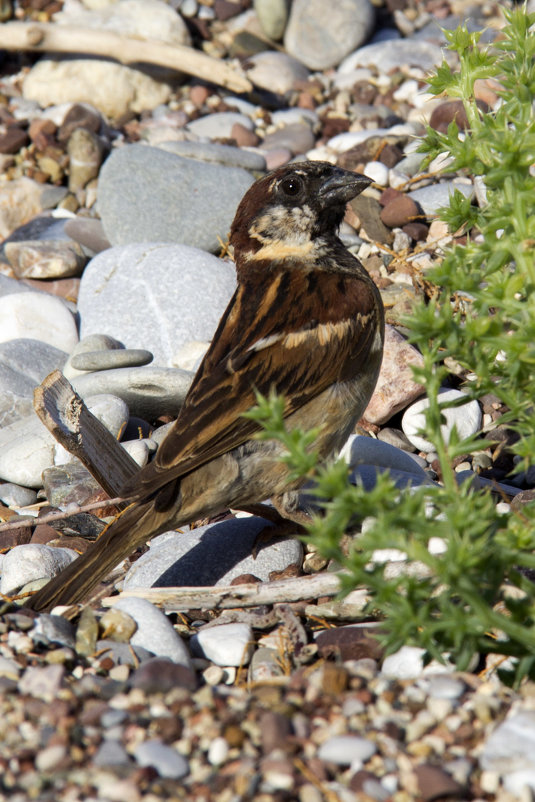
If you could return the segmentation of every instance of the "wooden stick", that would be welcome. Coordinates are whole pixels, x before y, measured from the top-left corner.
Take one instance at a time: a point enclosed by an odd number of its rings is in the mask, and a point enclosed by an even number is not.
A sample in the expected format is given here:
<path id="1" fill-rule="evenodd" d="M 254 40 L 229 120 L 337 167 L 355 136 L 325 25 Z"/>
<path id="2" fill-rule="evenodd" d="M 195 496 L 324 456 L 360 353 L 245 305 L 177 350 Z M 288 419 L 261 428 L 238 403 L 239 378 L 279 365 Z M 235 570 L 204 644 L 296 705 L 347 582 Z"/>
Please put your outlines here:
<path id="1" fill-rule="evenodd" d="M 193 609 L 213 610 L 255 606 L 259 605 L 298 601 L 326 596 L 332 597 L 340 593 L 340 581 L 337 575 L 328 572 L 308 576 L 255 584 L 245 584 L 212 588 L 196 587 L 145 588 L 125 590 L 118 595 L 104 598 L 101 603 L 105 606 L 113 606 L 120 598 L 131 597 L 144 598 L 168 611 L 181 612 Z M 368 594 L 363 589 L 362 594 Z"/>
<path id="2" fill-rule="evenodd" d="M 127 65 L 147 63 L 173 69 L 222 86 L 238 93 L 252 91 L 252 84 L 237 68 L 189 47 L 176 44 L 171 45 L 160 41 L 123 36 L 113 32 L 49 23 L 37 23 L 9 22 L 0 25 L 0 49 L 89 54 L 116 60 Z"/>
<path id="3" fill-rule="evenodd" d="M 120 489 L 126 481 L 139 471 L 139 466 L 106 428 L 88 409 L 81 398 L 60 371 L 56 370 L 48 376 L 34 391 L 34 408 L 41 420 L 60 444 L 79 459 L 108 494 L 113 497 L 118 496 Z"/>

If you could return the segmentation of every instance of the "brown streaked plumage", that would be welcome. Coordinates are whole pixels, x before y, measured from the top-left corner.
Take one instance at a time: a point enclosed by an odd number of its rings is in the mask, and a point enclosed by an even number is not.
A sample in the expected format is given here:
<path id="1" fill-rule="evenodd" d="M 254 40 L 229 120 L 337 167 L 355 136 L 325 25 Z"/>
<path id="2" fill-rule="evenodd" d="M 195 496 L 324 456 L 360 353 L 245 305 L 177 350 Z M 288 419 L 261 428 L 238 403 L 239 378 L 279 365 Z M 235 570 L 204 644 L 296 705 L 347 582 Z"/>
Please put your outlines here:
<path id="1" fill-rule="evenodd" d="M 284 397 L 287 426 L 307 428 L 322 427 L 315 446 L 326 459 L 340 448 L 368 403 L 379 373 L 384 333 L 384 317 L 379 292 L 362 266 L 346 249 L 336 234 L 347 202 L 369 185 L 369 179 L 322 162 L 306 162 L 283 167 L 256 182 L 242 199 L 230 231 L 239 285 L 221 320 L 210 347 L 196 375 L 177 420 L 153 459 L 122 492 L 132 503 L 79 558 L 31 598 L 28 605 L 38 610 L 82 600 L 117 563 L 150 537 L 193 520 L 279 496 L 298 485 L 288 485 L 286 468 L 278 459 L 283 449 L 278 443 L 254 439 L 259 425 L 242 415 L 255 404 L 255 389 L 266 395 L 273 388 Z"/>

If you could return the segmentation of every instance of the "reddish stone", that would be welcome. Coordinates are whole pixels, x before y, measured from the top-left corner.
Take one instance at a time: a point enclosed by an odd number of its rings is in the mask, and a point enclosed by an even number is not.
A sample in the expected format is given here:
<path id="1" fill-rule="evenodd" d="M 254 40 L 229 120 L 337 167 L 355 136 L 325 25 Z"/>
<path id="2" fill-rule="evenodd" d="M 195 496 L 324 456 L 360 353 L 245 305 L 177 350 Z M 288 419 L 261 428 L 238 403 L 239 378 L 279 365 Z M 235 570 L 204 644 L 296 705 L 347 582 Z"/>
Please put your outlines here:
<path id="1" fill-rule="evenodd" d="M 390 201 L 383 209 L 380 214 L 381 220 L 384 224 L 391 228 L 396 227 L 401 227 L 408 223 L 415 222 L 421 215 L 418 206 L 414 200 L 406 195 L 401 195 Z"/>
<path id="2" fill-rule="evenodd" d="M 242 5 L 238 2 L 233 2 L 230 0 L 215 0 L 214 7 L 214 11 L 217 19 L 223 21 L 231 18 L 242 12 Z"/>
<path id="3" fill-rule="evenodd" d="M 255 133 L 239 123 L 235 123 L 232 127 L 231 132 L 231 138 L 234 139 L 239 147 L 253 147 L 257 146 L 259 142 L 259 138 Z"/>
<path id="4" fill-rule="evenodd" d="M 200 85 L 196 85 L 191 88 L 190 93 L 190 101 L 194 104 L 196 108 L 201 108 L 204 104 L 210 95 L 210 91 L 204 86 Z"/>
<path id="5" fill-rule="evenodd" d="M 424 802 L 429 802 L 443 798 L 458 797 L 465 797 L 466 792 L 466 788 L 456 781 L 450 774 L 440 767 L 427 764 L 420 764 L 413 769 L 416 776 L 421 797 Z"/>
<path id="6" fill-rule="evenodd" d="M 468 127 L 468 120 L 462 100 L 455 100 L 442 103 L 433 110 L 429 123 L 431 127 L 441 133 L 447 133 L 448 126 L 454 120 L 460 130 L 464 130 Z M 477 100 L 476 103 L 481 112 L 485 113 L 488 112 L 489 108 L 486 102 L 482 100 Z"/>
<path id="7" fill-rule="evenodd" d="M 19 150 L 28 143 L 29 139 L 27 131 L 14 125 L 7 128 L 3 133 L 0 133 L 0 153 L 5 154 L 13 154 L 18 153 Z"/>
<path id="8" fill-rule="evenodd" d="M 385 207 L 393 200 L 403 195 L 402 192 L 391 187 L 387 187 L 381 194 L 379 201 L 381 206 Z"/>
<path id="9" fill-rule="evenodd" d="M 44 151 L 47 147 L 56 145 L 55 135 L 57 127 L 53 121 L 49 119 L 34 118 L 31 122 L 28 129 L 29 137 L 39 151 Z"/>
<path id="10" fill-rule="evenodd" d="M 320 656 L 325 658 L 334 656 L 338 657 L 343 661 L 365 658 L 380 659 L 383 653 L 378 640 L 374 636 L 376 629 L 360 625 L 351 625 L 325 630 L 317 634 L 316 641 Z"/>
<path id="11" fill-rule="evenodd" d="M 427 239 L 428 231 L 428 227 L 425 223 L 419 222 L 412 222 L 403 226 L 402 230 L 407 234 L 415 241 L 424 241 Z"/>

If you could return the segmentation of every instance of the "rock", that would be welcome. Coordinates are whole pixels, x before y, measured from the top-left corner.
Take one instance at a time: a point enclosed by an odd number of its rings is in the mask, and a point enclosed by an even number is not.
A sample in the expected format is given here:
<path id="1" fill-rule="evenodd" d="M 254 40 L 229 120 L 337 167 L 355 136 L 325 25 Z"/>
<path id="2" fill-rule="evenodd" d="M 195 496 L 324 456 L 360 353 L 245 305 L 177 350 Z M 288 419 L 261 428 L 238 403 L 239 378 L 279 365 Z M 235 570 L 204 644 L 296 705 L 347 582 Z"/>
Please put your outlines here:
<path id="1" fill-rule="evenodd" d="M 42 184 L 27 177 L 23 177 L 3 182 L 0 186 L 0 238 L 4 239 L 20 226 L 47 208 L 45 190 Z"/>
<path id="2" fill-rule="evenodd" d="M 0 501 L 7 506 L 13 508 L 19 508 L 29 506 L 35 503 L 37 499 L 37 495 L 34 490 L 10 483 L 0 483 Z"/>
<path id="3" fill-rule="evenodd" d="M 76 552 L 70 549 L 60 548 L 54 548 L 39 544 L 25 544 L 13 548 L 5 555 L 2 565 L 2 572 L 0 580 L 0 593 L 8 595 L 32 581 L 44 577 L 51 578 L 55 576 L 68 565 L 78 556 Z"/>
<path id="4" fill-rule="evenodd" d="M 114 120 L 130 112 L 139 113 L 146 109 L 151 109 L 169 100 L 171 90 L 168 84 L 155 79 L 145 73 L 111 61 L 92 59 L 53 59 L 44 58 L 36 63 L 26 75 L 23 84 L 23 98 L 37 101 L 42 108 L 56 104 L 73 103 L 88 103 L 94 105 L 107 117 Z"/>
<path id="5" fill-rule="evenodd" d="M 18 684 L 18 690 L 20 694 L 27 695 L 51 703 L 56 700 L 62 686 L 65 672 L 65 668 L 60 665 L 49 665 L 44 667 L 36 666 L 28 666 L 25 670 Z"/>
<path id="6" fill-rule="evenodd" d="M 393 678 L 401 680 L 406 680 L 418 678 L 422 675 L 443 674 L 445 670 L 445 666 L 434 660 L 424 666 L 424 657 L 426 650 L 422 648 L 405 645 L 395 653 L 389 655 L 384 659 L 381 671 L 382 675 L 388 678 Z"/>
<path id="7" fill-rule="evenodd" d="M 139 766 L 144 767 L 151 767 L 162 777 L 176 780 L 181 778 L 189 773 L 189 766 L 186 760 L 175 748 L 166 745 L 158 739 L 154 739 L 144 741 L 136 746 L 134 753 L 134 757 Z"/>
<path id="8" fill-rule="evenodd" d="M 88 260 L 81 247 L 74 242 L 51 240 L 38 240 L 34 241 L 21 241 L 4 243 L 4 252 L 17 278 L 50 279 L 71 277 L 80 275 Z"/>
<path id="9" fill-rule="evenodd" d="M 291 154 L 295 155 L 305 153 L 315 146 L 315 137 L 308 123 L 299 122 L 286 125 L 267 135 L 262 142 L 261 147 L 264 151 L 284 149 L 289 150 Z"/>
<path id="10" fill-rule="evenodd" d="M 197 649 L 204 657 L 221 666 L 238 666 L 247 665 L 253 652 L 254 644 L 254 637 L 252 629 L 248 624 L 235 623 L 216 625 L 202 629 L 192 637 L 190 642 L 193 649 Z"/>
<path id="11" fill-rule="evenodd" d="M 70 351 L 78 341 L 78 335 L 75 322 L 72 314 L 62 300 L 48 294 L 32 292 L 17 293 L 0 298 L 0 343 L 21 338 L 28 338 L 40 341 L 63 351 Z"/>
<path id="12" fill-rule="evenodd" d="M 340 456 L 345 459 L 351 468 L 356 468 L 361 465 L 371 465 L 382 468 L 413 473 L 425 482 L 428 477 L 422 469 L 418 457 L 414 455 L 372 437 L 356 435 L 351 435 L 341 451 Z"/>
<path id="13" fill-rule="evenodd" d="M 512 713 L 502 722 L 497 726 L 487 739 L 480 757 L 481 769 L 506 773 L 529 770 L 533 771 L 535 767 L 535 711 L 519 709 Z"/>
<path id="14" fill-rule="evenodd" d="M 40 341 L 28 338 L 19 338 L 0 343 L 0 428 L 14 422 L 20 418 L 33 413 L 33 392 L 35 388 L 50 372 L 61 367 L 65 363 L 66 355 L 63 351 Z"/>
<path id="15" fill-rule="evenodd" d="M 197 684 L 194 671 L 167 658 L 155 657 L 143 661 L 131 678 L 132 687 L 141 689 L 146 693 L 165 693 L 176 688 L 184 687 L 191 691 L 195 690 Z"/>
<path id="16" fill-rule="evenodd" d="M 414 770 L 417 779 L 418 787 L 421 797 L 424 802 L 444 798 L 463 798 L 468 790 L 453 778 L 447 771 L 440 767 L 430 764 L 423 763 L 416 766 Z"/>
<path id="17" fill-rule="evenodd" d="M 80 217 L 75 217 L 66 220 L 64 229 L 66 235 L 83 246 L 84 250 L 92 255 L 94 255 L 110 247 L 109 241 L 105 236 L 103 227 L 101 221 L 96 219 Z"/>
<path id="18" fill-rule="evenodd" d="M 247 150 L 237 147 L 209 142 L 181 141 L 172 141 L 159 144 L 159 148 L 186 158 L 191 158 L 210 163 L 219 164 L 224 166 L 242 168 L 246 170 L 266 171 L 266 162 L 264 156 L 260 153 Z"/>
<path id="19" fill-rule="evenodd" d="M 286 26 L 288 18 L 289 4 L 288 0 L 254 0 L 253 5 L 263 31 L 267 37 L 275 41 L 282 39 Z"/>
<path id="20" fill-rule="evenodd" d="M 36 644 L 47 645 L 54 643 L 74 649 L 75 647 L 75 630 L 73 624 L 69 621 L 61 616 L 41 613 L 35 621 L 34 627 L 30 634 Z"/>
<path id="21" fill-rule="evenodd" d="M 363 174 L 372 179 L 377 184 L 381 186 L 388 186 L 388 176 L 389 174 L 388 167 L 380 161 L 372 161 L 365 164 L 363 171 Z"/>
<path id="22" fill-rule="evenodd" d="M 110 351 L 123 349 L 125 347 L 120 342 L 112 337 L 101 334 L 93 334 L 82 337 L 75 346 L 63 368 L 63 372 L 66 378 L 70 380 L 75 377 L 80 375 L 84 375 L 85 371 L 77 370 L 72 364 L 73 358 L 75 361 L 78 356 L 82 356 L 87 353 L 98 352 L 102 352 L 102 360 L 107 359 L 106 352 Z"/>
<path id="23" fill-rule="evenodd" d="M 110 351 L 98 350 L 79 353 L 71 357 L 70 364 L 76 370 L 82 372 L 100 371 L 121 368 L 142 366 L 150 363 L 153 358 L 152 352 L 141 349 L 128 349 L 118 348 Z"/>
<path id="24" fill-rule="evenodd" d="M 434 67 L 442 63 L 443 55 L 440 47 L 428 41 L 409 38 L 403 38 L 370 44 L 360 48 L 348 56 L 338 67 L 338 74 L 349 74 L 359 67 L 366 67 L 371 66 L 379 69 L 381 73 L 386 74 L 404 67 L 417 67 L 424 73 L 430 72 Z"/>
<path id="25" fill-rule="evenodd" d="M 312 70 L 321 70 L 338 65 L 342 59 L 365 42 L 373 28 L 375 20 L 374 8 L 368 0 L 344 0 L 330 6 L 328 15 L 322 0 L 294 0 L 284 37 L 285 51 Z"/>
<path id="26" fill-rule="evenodd" d="M 421 218 L 421 213 L 415 201 L 407 195 L 400 194 L 392 199 L 383 209 L 381 213 L 381 219 L 384 224 L 392 228 L 397 227 L 401 227 L 408 223 Z"/>
<path id="27" fill-rule="evenodd" d="M 246 60 L 245 67 L 247 76 L 256 86 L 278 94 L 283 95 L 293 89 L 297 83 L 308 80 L 309 71 L 301 62 L 284 52 L 270 51 L 266 51 L 255 54 Z"/>
<path id="28" fill-rule="evenodd" d="M 63 114 L 58 122 L 57 138 L 60 143 L 65 144 L 69 141 L 74 131 L 80 128 L 93 133 L 99 133 L 107 128 L 103 117 L 98 110 L 90 104 L 84 103 L 75 103 L 68 106 L 68 110 Z"/>
<path id="29" fill-rule="evenodd" d="M 340 626 L 330 629 L 322 630 L 314 634 L 314 639 L 318 647 L 320 657 L 344 662 L 348 660 L 357 660 L 367 658 L 380 659 L 383 653 L 373 625 L 365 624 L 355 624 L 344 626 Z"/>
<path id="30" fill-rule="evenodd" d="M 426 186 L 408 193 L 408 197 L 413 199 L 422 209 L 426 216 L 436 215 L 441 207 L 448 206 L 452 195 L 457 190 L 461 192 L 466 198 L 472 198 L 474 193 L 474 187 L 470 182 L 469 184 L 456 180 L 452 180 Z"/>
<path id="31" fill-rule="evenodd" d="M 108 333 L 129 347 L 136 348 L 141 344 L 153 353 L 155 364 L 163 366 L 174 366 L 174 356 L 184 344 L 192 340 L 211 340 L 222 313 L 235 288 L 235 274 L 233 266 L 201 251 L 185 246 L 152 244 L 113 248 L 95 257 L 86 268 L 81 282 L 78 306 L 81 322 L 81 337 L 101 332 L 104 319 Z M 150 314 L 143 303 L 142 298 L 150 299 Z"/>
<path id="32" fill-rule="evenodd" d="M 106 235 L 114 245 L 144 242 L 178 242 L 214 252 L 219 250 L 226 239 L 239 201 L 253 182 L 252 176 L 244 170 L 205 163 L 192 159 L 185 159 L 157 148 L 135 144 L 125 146 L 113 152 L 103 165 L 99 176 L 98 195 L 99 210 Z"/>
<path id="33" fill-rule="evenodd" d="M 425 392 L 425 388 L 414 380 L 411 365 L 419 366 L 423 365 L 423 359 L 419 351 L 404 339 L 394 327 L 387 325 L 385 329 L 385 341 L 383 359 L 379 376 L 373 395 L 363 415 L 367 421 L 379 425 L 384 423 Z"/>
<path id="34" fill-rule="evenodd" d="M 365 738 L 354 735 L 336 735 L 323 742 L 318 749 L 318 758 L 323 761 L 330 762 L 340 765 L 347 765 L 362 764 L 371 758 L 377 752 L 377 747 L 375 743 Z"/>
<path id="35" fill-rule="evenodd" d="M 16 154 L 23 147 L 27 144 L 29 139 L 27 131 L 15 125 L 11 125 L 0 133 L 0 154 Z"/>
<path id="36" fill-rule="evenodd" d="M 224 138 L 230 138 L 232 133 L 232 129 L 235 124 L 240 124 L 247 129 L 252 131 L 254 127 L 252 120 L 247 116 L 238 112 L 230 111 L 218 112 L 204 116 L 192 121 L 188 125 L 188 130 L 197 137 L 211 139 Z"/>
<path id="37" fill-rule="evenodd" d="M 133 618 L 137 625 L 137 629 L 130 640 L 131 645 L 141 647 L 160 657 L 167 657 L 178 664 L 191 668 L 189 655 L 183 642 L 166 616 L 156 607 L 145 599 L 131 597 L 118 600 L 113 608 L 125 612 Z"/>
<path id="38" fill-rule="evenodd" d="M 379 242 L 389 244 L 392 242 L 392 233 L 384 224 L 381 220 L 381 211 L 379 203 L 376 199 L 368 196 L 361 195 L 351 201 L 349 205 L 359 219 L 361 228 L 368 239 L 373 242 Z"/>
<path id="39" fill-rule="evenodd" d="M 230 519 L 196 528 L 186 533 L 169 532 L 153 539 L 149 551 L 136 561 L 125 577 L 125 589 L 157 586 L 161 587 L 187 585 L 229 585 L 235 577 L 245 574 L 252 574 L 264 581 L 268 580 L 272 572 L 282 572 L 292 565 L 301 564 L 302 550 L 300 542 L 294 538 L 277 539 L 271 543 L 262 543 L 255 560 L 251 554 L 261 530 L 270 525 L 263 519 L 256 516 Z"/>
<path id="40" fill-rule="evenodd" d="M 475 434 L 480 429 L 482 417 L 481 409 L 477 401 L 473 400 L 457 407 L 443 407 L 442 413 L 447 422 L 441 426 L 444 439 L 448 441 L 453 427 L 456 427 L 458 435 L 461 440 Z M 425 398 L 411 405 L 405 412 L 402 419 L 402 430 L 414 446 L 421 451 L 428 452 L 433 449 L 433 444 L 417 433 L 425 427 L 424 411 L 429 405 L 429 400 Z M 458 399 L 467 398 L 466 394 L 454 389 L 440 391 L 440 397 L 441 406 Z"/>
<path id="41" fill-rule="evenodd" d="M 42 488 L 42 472 L 56 462 L 60 465 L 73 458 L 56 441 L 44 426 L 36 415 L 32 414 L 0 429 L 0 477 L 4 480 L 32 488 Z M 111 411 L 115 422 L 112 432 L 116 438 L 128 416 L 128 411 L 123 402 L 110 396 L 96 396 L 86 399 L 88 407 L 96 417 L 105 421 Z"/>
<path id="42" fill-rule="evenodd" d="M 103 154 L 103 144 L 99 137 L 94 133 L 84 128 L 75 128 L 68 141 L 67 150 L 69 158 L 69 191 L 75 193 L 86 186 L 90 180 L 98 176 Z"/>
<path id="43" fill-rule="evenodd" d="M 114 739 L 106 738 L 100 745 L 92 758 L 92 763 L 96 768 L 113 769 L 123 768 L 124 769 L 130 769 L 132 764 L 130 758 L 121 742 Z M 117 786 L 117 779 L 115 783 Z"/>

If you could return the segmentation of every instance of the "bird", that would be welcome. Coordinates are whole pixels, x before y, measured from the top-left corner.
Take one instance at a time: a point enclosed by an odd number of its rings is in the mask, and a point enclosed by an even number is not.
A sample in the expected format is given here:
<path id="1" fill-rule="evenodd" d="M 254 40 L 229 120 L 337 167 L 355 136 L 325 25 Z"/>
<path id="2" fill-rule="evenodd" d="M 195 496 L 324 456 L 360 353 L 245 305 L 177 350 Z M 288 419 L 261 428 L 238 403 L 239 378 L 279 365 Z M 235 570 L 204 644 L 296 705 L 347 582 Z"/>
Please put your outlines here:
<path id="1" fill-rule="evenodd" d="M 82 602 L 112 569 L 152 536 L 231 509 L 245 509 L 267 499 L 278 500 L 298 490 L 304 480 L 289 480 L 289 470 L 281 459 L 284 449 L 279 441 L 259 438 L 260 423 L 243 415 L 256 405 L 258 392 L 266 396 L 273 392 L 284 399 L 284 419 L 287 429 L 319 430 L 313 446 L 323 461 L 337 455 L 368 404 L 378 378 L 384 344 L 384 311 L 379 290 L 358 259 L 348 251 L 338 235 L 347 204 L 371 183 L 367 177 L 324 161 L 304 161 L 287 164 L 260 178 L 248 189 L 237 209 L 229 237 L 235 263 L 237 285 L 175 421 L 152 460 L 129 480 L 120 493 L 129 504 L 86 550 L 24 603 L 36 611 Z"/>

